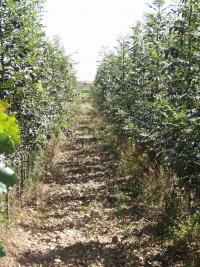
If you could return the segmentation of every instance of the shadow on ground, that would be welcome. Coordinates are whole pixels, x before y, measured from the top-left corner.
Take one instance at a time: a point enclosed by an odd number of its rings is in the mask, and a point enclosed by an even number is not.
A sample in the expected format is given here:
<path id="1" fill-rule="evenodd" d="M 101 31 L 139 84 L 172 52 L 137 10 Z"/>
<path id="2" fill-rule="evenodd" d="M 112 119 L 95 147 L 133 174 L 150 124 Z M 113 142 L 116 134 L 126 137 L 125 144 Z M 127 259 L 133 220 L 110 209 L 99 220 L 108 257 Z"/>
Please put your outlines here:
<path id="1" fill-rule="evenodd" d="M 127 265 L 126 254 L 126 249 L 123 245 L 113 246 L 109 244 L 103 244 L 99 242 L 91 241 L 87 243 L 77 243 L 71 246 L 54 250 L 48 252 L 48 254 L 44 254 L 40 252 L 36 253 L 27 252 L 19 259 L 19 263 L 23 266 L 33 266 L 36 264 L 41 264 L 46 267 L 57 266 L 55 262 L 60 262 L 62 265 L 59 266 L 77 267 L 81 267 L 98 266 L 98 264 L 102 264 L 99 266 L 110 267 L 123 267 L 133 266 L 137 267 L 137 259 L 134 265 Z"/>

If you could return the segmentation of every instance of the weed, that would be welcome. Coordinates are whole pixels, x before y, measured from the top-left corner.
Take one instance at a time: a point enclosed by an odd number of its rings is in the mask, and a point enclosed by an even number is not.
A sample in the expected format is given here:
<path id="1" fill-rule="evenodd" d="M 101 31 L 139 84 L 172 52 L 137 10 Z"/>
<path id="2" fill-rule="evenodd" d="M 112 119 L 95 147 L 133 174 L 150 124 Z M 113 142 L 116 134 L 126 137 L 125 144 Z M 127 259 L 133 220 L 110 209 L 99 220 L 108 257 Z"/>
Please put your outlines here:
<path id="1" fill-rule="evenodd" d="M 183 251 L 187 252 L 186 253 L 184 262 L 184 266 L 187 266 L 196 267 L 200 266 L 200 253 L 199 255 L 200 249 L 200 212 L 197 212 L 193 214 L 186 217 L 181 220 L 177 220 L 176 225 L 172 228 L 171 229 L 171 234 L 173 239 L 174 247 L 181 247 Z"/>

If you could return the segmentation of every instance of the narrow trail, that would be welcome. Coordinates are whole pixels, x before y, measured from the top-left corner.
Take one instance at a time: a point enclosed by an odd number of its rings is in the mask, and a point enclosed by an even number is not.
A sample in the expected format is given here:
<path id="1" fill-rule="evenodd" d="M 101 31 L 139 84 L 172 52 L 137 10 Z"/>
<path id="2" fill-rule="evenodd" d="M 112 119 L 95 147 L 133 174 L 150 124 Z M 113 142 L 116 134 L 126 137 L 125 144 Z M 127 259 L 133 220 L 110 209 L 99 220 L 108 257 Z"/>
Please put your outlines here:
<path id="1" fill-rule="evenodd" d="M 58 267 L 62 266 L 71 267 L 160 267 L 171 267 L 176 265 L 169 264 L 164 259 L 161 243 L 152 235 L 151 220 L 148 215 L 150 208 L 137 203 L 119 210 L 116 204 L 117 199 L 115 189 L 116 183 L 127 184 L 126 177 L 119 177 L 117 173 L 116 161 L 112 153 L 102 148 L 102 141 L 94 133 L 94 125 L 91 113 L 92 106 L 90 102 L 82 102 L 78 106 L 71 123 L 71 135 L 59 137 L 52 149 L 50 159 L 45 167 L 42 181 L 37 184 L 28 195 L 21 208 L 19 217 L 10 228 L 9 243 L 5 245 L 8 249 L 7 256 L 0 263 L 0 267 L 24 267 L 28 266 L 39 267 Z"/>
<path id="2" fill-rule="evenodd" d="M 15 257 L 16 257 L 17 266 L 71 266 L 75 267 L 82 266 L 103 266 L 107 267 L 122 266 L 131 266 L 126 263 L 126 256 L 118 240 L 121 233 L 121 229 L 119 229 L 116 216 L 116 211 L 110 203 L 109 194 L 107 186 L 107 182 L 116 178 L 116 173 L 112 166 L 113 162 L 112 156 L 107 151 L 102 151 L 99 147 L 99 140 L 92 133 L 91 119 L 89 113 L 90 109 L 90 105 L 86 103 L 81 105 L 77 116 L 79 121 L 75 120 L 72 126 L 72 136 L 64 143 L 57 145 L 57 151 L 52 163 L 48 170 L 48 175 L 41 185 L 39 199 L 34 207 L 27 209 L 19 226 L 19 230 L 20 236 L 17 244 L 15 244 L 17 249 Z M 20 244 L 22 237 L 25 244 L 25 248 Z"/>

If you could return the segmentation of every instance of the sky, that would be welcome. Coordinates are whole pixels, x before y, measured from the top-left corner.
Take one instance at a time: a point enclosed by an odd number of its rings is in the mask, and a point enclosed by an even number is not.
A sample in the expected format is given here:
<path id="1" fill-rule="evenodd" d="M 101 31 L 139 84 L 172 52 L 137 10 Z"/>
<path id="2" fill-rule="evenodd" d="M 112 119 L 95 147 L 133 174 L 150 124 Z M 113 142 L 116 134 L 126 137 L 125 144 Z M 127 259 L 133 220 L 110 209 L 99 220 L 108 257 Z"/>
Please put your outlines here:
<path id="1" fill-rule="evenodd" d="M 72 55 L 72 58 L 77 62 L 76 66 L 77 76 L 78 80 L 83 81 L 87 80 L 90 81 L 94 80 L 100 53 L 103 47 L 111 49 L 116 45 L 116 40 L 121 36 L 129 32 L 136 21 L 141 19 L 147 7 L 146 2 L 148 0 L 47 0 L 45 5 L 44 20 L 43 22 L 48 36 L 59 36 L 62 45 L 64 46 L 66 53 Z"/>

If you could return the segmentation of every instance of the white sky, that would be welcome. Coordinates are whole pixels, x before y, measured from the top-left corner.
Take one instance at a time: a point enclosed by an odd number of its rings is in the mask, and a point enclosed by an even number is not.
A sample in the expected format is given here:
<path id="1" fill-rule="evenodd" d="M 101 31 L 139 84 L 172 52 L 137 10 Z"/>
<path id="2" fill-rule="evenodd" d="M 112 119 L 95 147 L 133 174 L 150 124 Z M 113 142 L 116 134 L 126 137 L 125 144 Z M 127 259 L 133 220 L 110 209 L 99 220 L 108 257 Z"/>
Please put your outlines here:
<path id="1" fill-rule="evenodd" d="M 116 39 L 121 35 L 129 32 L 135 21 L 142 18 L 143 13 L 146 8 L 146 4 L 147 0 L 47 0 L 45 7 L 44 24 L 46 27 L 46 31 L 49 36 L 58 35 L 67 53 L 68 54 L 72 54 L 76 62 L 78 62 L 76 69 L 77 69 L 77 76 L 79 80 L 93 80 L 95 76 L 97 62 L 99 57 L 99 53 L 103 47 L 107 47 L 112 48 L 116 43 Z"/>

